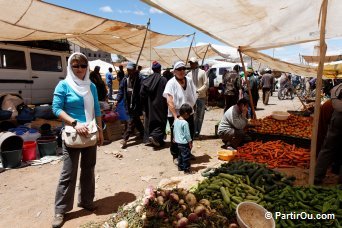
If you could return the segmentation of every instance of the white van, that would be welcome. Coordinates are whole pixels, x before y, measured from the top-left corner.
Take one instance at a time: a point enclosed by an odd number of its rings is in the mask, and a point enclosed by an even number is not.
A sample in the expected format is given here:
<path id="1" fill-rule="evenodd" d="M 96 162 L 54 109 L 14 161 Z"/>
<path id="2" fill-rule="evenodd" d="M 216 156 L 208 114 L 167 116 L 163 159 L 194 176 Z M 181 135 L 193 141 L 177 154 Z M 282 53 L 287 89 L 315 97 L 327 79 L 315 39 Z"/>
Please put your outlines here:
<path id="1" fill-rule="evenodd" d="M 223 62 L 221 63 L 217 63 L 211 66 L 212 67 L 208 70 L 212 70 L 215 73 L 216 77 L 214 80 L 214 85 L 215 87 L 219 87 L 219 84 L 222 83 L 222 77 L 225 69 L 229 70 L 227 71 L 232 71 L 234 66 L 237 65 L 242 65 L 239 63 Z"/>
<path id="2" fill-rule="evenodd" d="M 24 100 L 25 104 L 34 104 L 51 103 L 52 101 L 54 90 L 59 81 L 64 79 L 66 75 L 67 58 L 70 55 L 68 51 L 54 51 L 45 49 L 28 47 L 15 44 L 4 43 L 0 42 L 0 94 L 10 93 L 19 94 Z"/>

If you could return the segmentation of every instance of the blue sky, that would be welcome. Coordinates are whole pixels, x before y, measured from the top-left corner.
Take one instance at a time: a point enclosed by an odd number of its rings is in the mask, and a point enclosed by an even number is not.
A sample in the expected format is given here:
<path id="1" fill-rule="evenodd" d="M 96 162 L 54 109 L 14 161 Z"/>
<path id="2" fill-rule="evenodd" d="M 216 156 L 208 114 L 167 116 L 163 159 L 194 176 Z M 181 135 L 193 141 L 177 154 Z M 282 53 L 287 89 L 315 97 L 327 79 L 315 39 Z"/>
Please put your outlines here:
<path id="1" fill-rule="evenodd" d="M 135 24 L 146 25 L 148 18 L 151 18 L 151 29 L 154 31 L 166 34 L 179 35 L 196 33 L 195 39 L 195 43 L 209 43 L 221 45 L 225 45 L 190 26 L 138 0 L 87 0 L 44 0 L 47 2 L 75 10 L 102 17 L 106 18 Z M 282 47 L 270 50 L 262 51 L 265 53 L 285 61 L 299 63 L 299 54 L 304 55 L 313 55 L 314 53 L 313 46 L 318 42 L 313 42 L 286 47 Z M 342 54 L 342 39 L 327 40 L 328 49 L 326 55 L 331 55 Z M 190 45 L 192 37 L 188 37 L 168 44 L 163 47 L 185 47 Z"/>
<path id="2" fill-rule="evenodd" d="M 105 18 L 131 23 L 133 24 L 146 25 L 149 18 L 151 18 L 151 30 L 166 34 L 175 35 L 192 34 L 196 31 L 195 42 L 207 42 L 224 45 L 222 43 L 206 35 L 192 27 L 142 2 L 138 0 L 98 0 L 94 1 L 88 0 L 43 0 L 46 2 L 83 12 Z M 167 45 L 167 47 L 182 47 L 190 45 L 192 37 L 188 38 L 184 38 Z"/>

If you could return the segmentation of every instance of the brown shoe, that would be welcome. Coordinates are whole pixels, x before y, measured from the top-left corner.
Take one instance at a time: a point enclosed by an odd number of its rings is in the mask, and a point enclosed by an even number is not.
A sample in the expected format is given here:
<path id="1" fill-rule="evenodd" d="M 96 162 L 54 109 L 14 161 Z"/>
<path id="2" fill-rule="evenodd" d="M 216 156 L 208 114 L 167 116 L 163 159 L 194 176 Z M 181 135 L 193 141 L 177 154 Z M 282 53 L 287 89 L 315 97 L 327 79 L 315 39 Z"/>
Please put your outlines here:
<path id="1" fill-rule="evenodd" d="M 64 214 L 56 214 L 54 217 L 52 224 L 52 227 L 54 228 L 58 228 L 62 227 L 64 220 Z"/>

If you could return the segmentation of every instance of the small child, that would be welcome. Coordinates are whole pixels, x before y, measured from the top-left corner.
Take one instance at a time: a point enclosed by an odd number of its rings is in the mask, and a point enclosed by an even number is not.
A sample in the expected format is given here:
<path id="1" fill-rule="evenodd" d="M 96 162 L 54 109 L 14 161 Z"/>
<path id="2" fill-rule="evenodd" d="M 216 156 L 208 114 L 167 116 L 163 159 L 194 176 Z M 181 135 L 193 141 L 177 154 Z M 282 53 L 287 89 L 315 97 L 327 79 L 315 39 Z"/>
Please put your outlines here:
<path id="1" fill-rule="evenodd" d="M 190 160 L 192 145 L 192 141 L 189 128 L 189 123 L 185 120 L 188 119 L 193 111 L 191 106 L 188 104 L 183 104 L 180 108 L 180 117 L 174 121 L 173 132 L 174 130 L 174 140 L 178 147 L 179 152 L 178 159 L 178 170 L 180 171 L 184 171 L 184 173 L 190 174 Z"/>

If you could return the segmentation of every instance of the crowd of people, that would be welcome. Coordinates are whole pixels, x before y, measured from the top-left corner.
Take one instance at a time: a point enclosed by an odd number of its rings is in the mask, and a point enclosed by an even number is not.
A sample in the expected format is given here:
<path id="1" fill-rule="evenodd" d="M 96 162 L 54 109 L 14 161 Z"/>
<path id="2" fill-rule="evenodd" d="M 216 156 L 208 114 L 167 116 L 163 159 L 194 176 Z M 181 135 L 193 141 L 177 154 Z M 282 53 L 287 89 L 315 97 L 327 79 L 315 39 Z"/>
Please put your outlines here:
<path id="1" fill-rule="evenodd" d="M 64 162 L 56 193 L 55 206 L 55 217 L 53 221 L 53 227 L 60 227 L 64 220 L 65 213 L 72 210 L 79 159 L 81 157 L 80 165 L 81 169 L 78 206 L 91 211 L 96 209 L 94 202 L 95 184 L 94 169 L 96 162 L 96 149 L 103 143 L 102 122 L 99 102 L 104 101 L 112 101 L 114 109 L 120 113 L 120 120 L 124 120 L 125 124 L 121 148 L 129 147 L 129 138 L 135 135 L 135 140 L 157 148 L 166 147 L 166 127 L 168 122 L 171 130 L 171 135 L 169 147 L 173 162 L 179 170 L 187 174 L 191 173 L 191 160 L 196 159 L 191 153 L 193 141 L 201 138 L 201 133 L 207 102 L 208 92 L 214 85 L 215 74 L 208 67 L 200 68 L 197 58 L 193 57 L 188 60 L 190 67 L 187 73 L 186 63 L 179 61 L 174 62 L 172 73 L 169 68 L 162 73 L 162 65 L 155 60 L 151 66 L 153 73 L 147 77 L 142 76 L 136 64 L 129 62 L 126 67 L 127 74 L 121 65 L 115 77 L 112 67 L 108 69 L 106 76 L 106 83 L 102 80 L 99 67 L 95 67 L 94 71 L 90 73 L 87 57 L 80 53 L 75 53 L 69 57 L 66 79 L 60 82 L 55 89 L 53 103 L 53 111 L 55 115 L 62 119 L 65 125 L 73 127 L 75 132 L 86 139 L 89 135 L 89 127 L 93 121 L 97 126 L 97 145 L 82 147 L 72 147 L 63 143 Z M 264 75 L 260 75 L 249 66 L 246 70 L 246 77 L 242 77 L 243 73 L 240 65 L 235 65 L 232 70 L 226 70 L 223 75 L 221 88 L 225 103 L 224 112 L 218 127 L 217 134 L 222 140 L 224 148 L 236 148 L 252 140 L 246 133 L 249 118 L 253 118 L 253 112 L 257 107 L 259 96 L 259 90 L 262 90 L 262 102 L 267 106 L 269 98 L 275 87 L 275 80 L 270 69 L 265 69 Z M 341 142 L 337 139 L 341 136 L 342 104 L 342 86 L 335 86 L 331 92 L 330 108 L 324 118 L 329 118 L 330 124 L 325 127 L 326 135 L 322 136 L 324 143 L 318 154 L 315 182 L 321 183 L 330 164 L 335 161 L 339 169 L 341 165 L 341 157 L 337 150 L 341 148 Z M 287 75 L 280 78 L 280 90 L 290 87 L 294 81 L 298 83 L 298 79 Z M 119 80 L 119 88 L 116 96 L 113 96 L 113 80 Z M 342 183 L 342 169 L 339 170 L 340 175 Z M 138 135 L 134 134 L 136 128 Z"/>

